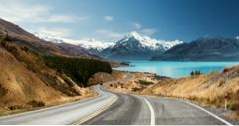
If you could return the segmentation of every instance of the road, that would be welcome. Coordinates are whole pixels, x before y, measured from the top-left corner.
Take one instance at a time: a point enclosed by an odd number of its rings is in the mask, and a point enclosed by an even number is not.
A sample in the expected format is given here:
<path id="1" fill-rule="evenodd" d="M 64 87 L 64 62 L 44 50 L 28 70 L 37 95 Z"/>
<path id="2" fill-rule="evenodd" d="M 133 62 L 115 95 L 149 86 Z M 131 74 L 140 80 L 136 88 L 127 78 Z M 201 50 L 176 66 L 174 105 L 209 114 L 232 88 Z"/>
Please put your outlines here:
<path id="1" fill-rule="evenodd" d="M 46 109 L 19 114 L 0 118 L 0 124 L 70 124 L 105 125 L 109 124 L 114 125 L 114 124 L 121 125 L 119 124 L 136 125 L 142 124 L 145 125 L 190 125 L 232 125 L 225 120 L 202 108 L 194 104 L 182 100 L 178 100 L 166 98 L 161 98 L 141 96 L 129 95 L 117 93 L 112 93 L 105 90 L 99 86 L 97 86 L 96 89 L 100 96 L 96 98 L 91 99 L 60 106 L 53 107 Z"/>
<path id="2" fill-rule="evenodd" d="M 161 98 L 147 97 L 128 95 L 122 94 L 118 94 L 118 99 L 111 107 L 101 114 L 83 124 L 92 125 L 90 124 L 97 125 L 101 125 L 105 124 L 112 125 L 116 124 L 123 125 L 150 125 L 206 125 L 231 125 L 230 123 L 220 118 L 215 115 L 211 115 L 206 112 L 200 108 L 198 108 L 191 104 L 185 101 L 178 100 L 166 98 Z M 150 111 L 150 109 L 151 108 L 154 110 Z"/>
<path id="3" fill-rule="evenodd" d="M 116 95 L 113 94 L 108 92 L 103 91 L 100 86 L 96 86 L 95 89 L 99 94 L 98 98 L 89 99 L 58 106 L 51 107 L 39 110 L 27 112 L 20 114 L 13 115 L 2 117 L 0 117 L 0 124 L 8 124 L 12 125 L 17 124 L 35 124 L 39 125 L 44 124 L 57 124 L 61 125 L 66 124 L 76 124 L 83 122 L 95 114 L 96 114 L 102 111 L 112 104 L 117 99 Z"/>

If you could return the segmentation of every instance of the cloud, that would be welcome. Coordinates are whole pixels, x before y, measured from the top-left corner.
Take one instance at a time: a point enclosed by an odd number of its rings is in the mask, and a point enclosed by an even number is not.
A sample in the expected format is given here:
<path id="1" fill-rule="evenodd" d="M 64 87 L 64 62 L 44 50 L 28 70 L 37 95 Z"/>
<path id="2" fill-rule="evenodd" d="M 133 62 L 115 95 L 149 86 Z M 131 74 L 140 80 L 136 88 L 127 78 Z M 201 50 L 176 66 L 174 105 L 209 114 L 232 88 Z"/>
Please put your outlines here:
<path id="1" fill-rule="evenodd" d="M 86 20 L 90 17 L 84 16 L 86 17 L 80 17 L 65 15 L 51 15 L 53 16 L 48 16 L 50 17 L 46 20 L 44 21 L 49 22 L 56 22 L 54 23 L 61 22 L 68 23 L 72 23 L 80 21 Z"/>
<path id="2" fill-rule="evenodd" d="M 142 28 L 142 25 L 138 23 L 133 23 L 134 30 L 135 28 L 137 30 Z"/>
<path id="3" fill-rule="evenodd" d="M 96 34 L 99 36 L 103 36 L 108 39 L 113 40 L 117 40 L 122 38 L 125 34 L 124 33 L 120 33 L 108 30 L 104 29 L 98 29 L 100 30 L 96 30 Z"/>
<path id="4" fill-rule="evenodd" d="M 239 36 L 235 36 L 237 37 L 235 38 L 239 40 Z"/>
<path id="5" fill-rule="evenodd" d="M 112 16 L 104 16 L 104 20 L 109 21 L 113 21 L 114 19 L 114 17 Z"/>
<path id="6" fill-rule="evenodd" d="M 40 23 L 44 22 L 53 23 L 70 23 L 79 21 L 87 19 L 87 17 L 79 17 L 67 14 L 54 14 L 53 12 L 53 8 L 50 7 L 45 5 L 39 4 L 30 4 L 25 2 L 27 1 L 19 0 L 9 0 L 5 1 L 1 1 L 0 8 L 0 17 L 5 19 L 9 21 L 17 23 L 22 22 L 27 23 L 25 22 L 36 23 Z"/>
<path id="7" fill-rule="evenodd" d="M 133 24 L 132 22 L 133 30 L 138 32 L 142 34 L 150 36 L 156 33 L 158 31 L 156 29 L 152 28 L 147 28 L 143 27 L 140 23 L 134 22 Z"/>
<path id="8" fill-rule="evenodd" d="M 50 28 L 42 27 L 40 28 L 39 28 L 35 31 L 38 33 L 45 36 L 60 37 L 68 37 L 72 34 L 70 29 L 62 28 Z"/>
<path id="9" fill-rule="evenodd" d="M 144 28 L 146 29 L 142 29 L 139 31 L 143 34 L 150 36 L 156 33 L 158 31 L 156 29 L 152 28 Z"/>

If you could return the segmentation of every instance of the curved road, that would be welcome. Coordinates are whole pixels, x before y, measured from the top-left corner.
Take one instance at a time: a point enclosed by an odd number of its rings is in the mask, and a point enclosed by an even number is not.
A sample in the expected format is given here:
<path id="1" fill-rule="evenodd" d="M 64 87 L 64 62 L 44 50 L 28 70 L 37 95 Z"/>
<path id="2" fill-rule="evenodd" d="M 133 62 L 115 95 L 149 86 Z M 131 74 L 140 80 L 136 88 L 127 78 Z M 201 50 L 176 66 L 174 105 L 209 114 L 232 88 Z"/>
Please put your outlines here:
<path id="1" fill-rule="evenodd" d="M 149 97 L 120 94 L 112 93 L 105 90 L 99 86 L 96 86 L 95 89 L 100 95 L 99 97 L 95 98 L 72 103 L 59 106 L 52 107 L 35 111 L 3 117 L 0 118 L 0 124 L 70 124 L 105 125 L 109 124 L 113 125 L 115 124 L 119 125 L 124 124 L 131 125 L 131 124 L 135 125 L 139 124 L 148 125 L 210 125 L 231 125 L 229 122 L 198 106 L 193 104 L 186 101 L 164 98 Z"/>

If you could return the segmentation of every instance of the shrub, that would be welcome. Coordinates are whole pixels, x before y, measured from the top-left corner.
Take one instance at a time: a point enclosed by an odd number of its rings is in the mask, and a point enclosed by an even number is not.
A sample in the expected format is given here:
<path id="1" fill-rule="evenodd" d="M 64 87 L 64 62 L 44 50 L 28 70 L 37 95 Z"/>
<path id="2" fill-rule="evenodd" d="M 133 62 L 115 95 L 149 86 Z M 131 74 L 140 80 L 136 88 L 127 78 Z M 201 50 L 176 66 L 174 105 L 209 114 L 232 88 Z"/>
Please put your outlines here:
<path id="1" fill-rule="evenodd" d="M 41 101 L 39 101 L 33 100 L 27 103 L 33 107 L 41 107 L 45 106 L 45 103 Z"/>
<path id="2" fill-rule="evenodd" d="M 20 105 L 11 105 L 13 106 L 9 106 L 8 109 L 13 110 L 21 109 L 26 108 L 24 106 Z"/>
<path id="3" fill-rule="evenodd" d="M 135 87 L 133 88 L 132 89 L 133 92 L 140 91 L 140 88 Z"/>
<path id="4" fill-rule="evenodd" d="M 139 83 L 143 85 L 148 85 L 153 84 L 153 82 L 145 80 L 139 80 Z"/>
<path id="5" fill-rule="evenodd" d="M 189 74 L 192 76 L 201 75 L 202 74 L 201 71 L 196 70 L 194 71 L 193 71 Z"/>
<path id="6" fill-rule="evenodd" d="M 6 30 L 1 30 L 0 28 L 0 43 L 1 43 L 8 38 L 8 31 Z"/>
<path id="7" fill-rule="evenodd" d="M 234 101 L 230 101 L 227 105 L 228 109 L 233 110 L 239 110 L 238 107 L 239 109 L 239 103 Z"/>

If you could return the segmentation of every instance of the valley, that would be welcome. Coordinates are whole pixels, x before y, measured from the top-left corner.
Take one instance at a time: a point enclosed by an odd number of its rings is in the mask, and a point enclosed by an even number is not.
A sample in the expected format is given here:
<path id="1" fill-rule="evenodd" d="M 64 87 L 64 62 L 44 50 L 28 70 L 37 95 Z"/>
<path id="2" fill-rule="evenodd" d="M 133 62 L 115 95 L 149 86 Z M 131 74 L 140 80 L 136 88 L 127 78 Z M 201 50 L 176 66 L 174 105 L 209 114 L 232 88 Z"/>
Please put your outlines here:
<path id="1" fill-rule="evenodd" d="M 29 0 L 19 1 L 15 0 L 1 1 L 0 8 L 0 124 L 11 125 L 135 125 L 239 125 L 239 35 L 237 26 L 239 21 L 238 14 L 238 2 L 222 0 L 218 1 L 195 0 L 191 1 L 179 1 L 150 0 L 146 2 L 117 0 L 113 2 L 108 0 L 96 1 L 97 0 L 87 1 L 80 0 L 74 1 L 49 1 L 43 0 L 39 1 Z"/>

